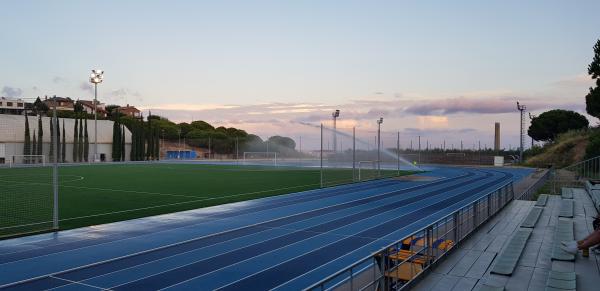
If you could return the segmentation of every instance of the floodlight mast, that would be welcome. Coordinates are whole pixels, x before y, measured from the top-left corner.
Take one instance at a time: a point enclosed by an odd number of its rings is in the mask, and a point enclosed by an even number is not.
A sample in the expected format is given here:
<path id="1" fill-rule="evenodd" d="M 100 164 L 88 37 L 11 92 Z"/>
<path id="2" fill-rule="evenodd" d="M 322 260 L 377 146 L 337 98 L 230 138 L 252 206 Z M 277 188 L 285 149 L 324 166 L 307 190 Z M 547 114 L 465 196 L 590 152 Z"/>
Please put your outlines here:
<path id="1" fill-rule="evenodd" d="M 340 114 L 340 110 L 338 109 L 337 109 L 332 113 L 333 123 L 333 151 L 334 153 L 337 152 L 337 136 L 336 121 Z"/>
<path id="2" fill-rule="evenodd" d="M 520 112 L 520 145 L 519 162 L 523 162 L 524 141 L 524 136 L 525 116 L 526 106 L 520 104 L 517 100 L 517 108 Z"/>
<path id="3" fill-rule="evenodd" d="M 378 173 L 379 177 L 381 175 L 380 170 L 380 166 L 381 162 L 380 153 L 381 142 L 380 133 L 381 124 L 383 123 L 383 119 L 381 116 L 377 121 L 378 126 L 377 139 L 377 157 Z"/>
<path id="4" fill-rule="evenodd" d="M 94 129 L 95 127 L 94 134 L 94 162 L 98 162 L 98 158 L 97 137 L 97 85 L 103 81 L 103 70 L 95 69 L 91 72 L 90 78 L 90 82 L 94 84 Z"/>

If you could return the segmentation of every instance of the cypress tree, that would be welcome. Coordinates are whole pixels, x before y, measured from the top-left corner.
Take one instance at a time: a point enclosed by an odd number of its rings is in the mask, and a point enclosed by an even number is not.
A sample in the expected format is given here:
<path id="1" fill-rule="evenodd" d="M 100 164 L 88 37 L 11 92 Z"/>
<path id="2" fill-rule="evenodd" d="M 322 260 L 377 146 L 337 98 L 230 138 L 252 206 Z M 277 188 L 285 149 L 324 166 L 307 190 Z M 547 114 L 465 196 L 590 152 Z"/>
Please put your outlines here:
<path id="1" fill-rule="evenodd" d="M 112 156 L 112 160 L 115 161 L 120 161 L 121 155 L 120 151 L 121 145 L 120 138 L 121 140 L 120 126 L 117 119 L 113 124 L 113 139 L 112 150 L 113 148 Z"/>
<path id="2" fill-rule="evenodd" d="M 73 137 L 74 135 L 73 144 L 73 150 L 72 154 L 73 158 L 73 162 L 78 162 L 78 144 L 79 146 L 78 138 L 79 140 L 78 131 L 78 123 L 76 118 L 74 124 L 74 128 Z"/>
<path id="3" fill-rule="evenodd" d="M 79 141 L 78 148 L 78 160 L 81 162 L 83 162 L 83 150 L 84 145 L 83 136 L 83 122 L 81 117 L 79 120 L 79 135 L 78 143 Z"/>
<path id="4" fill-rule="evenodd" d="M 32 137 L 32 149 L 31 154 L 33 155 L 37 155 L 37 148 L 36 133 L 34 129 Z M 33 158 L 35 159 L 32 159 L 33 163 L 35 163 L 37 158 Z"/>
<path id="5" fill-rule="evenodd" d="M 67 162 L 66 161 L 66 141 L 65 124 L 65 120 L 63 119 L 62 137 L 61 152 L 61 158 L 63 163 Z"/>
<path id="6" fill-rule="evenodd" d="M 136 159 L 136 141 L 135 143 L 136 135 L 136 126 L 137 125 L 133 124 L 131 126 L 131 144 L 130 155 L 130 159 L 131 161 L 135 161 Z"/>
<path id="7" fill-rule="evenodd" d="M 160 149 L 159 148 L 160 144 L 159 131 L 160 131 L 158 127 L 155 129 L 154 142 L 155 142 L 154 149 L 154 154 L 155 160 L 159 160 L 160 153 Z"/>
<path id="8" fill-rule="evenodd" d="M 37 155 L 43 155 L 43 130 L 41 114 L 38 118 L 38 126 L 37 151 Z"/>
<path id="9" fill-rule="evenodd" d="M 53 127 L 54 122 L 54 118 L 52 116 L 50 119 L 50 147 L 49 158 L 49 162 L 53 162 L 54 160 L 54 142 L 55 138 L 54 133 L 54 125 Z"/>
<path id="10" fill-rule="evenodd" d="M 24 139 L 24 143 L 23 154 L 26 155 L 30 155 L 31 153 L 31 147 L 30 132 L 28 119 L 27 112 L 25 115 L 25 126 Z M 24 160 L 25 163 L 28 163 L 28 157 L 25 157 Z"/>
<path id="11" fill-rule="evenodd" d="M 121 155 L 121 161 L 125 161 L 125 127 L 123 124 L 122 129 L 121 146 L 121 151 L 120 149 Z"/>
<path id="12" fill-rule="evenodd" d="M 84 127 L 85 125 L 84 138 L 84 161 L 87 162 L 88 162 L 89 156 L 89 141 L 88 132 L 87 119 L 86 117 Z"/>
<path id="13" fill-rule="evenodd" d="M 59 162 L 62 160 L 61 157 L 61 142 L 60 135 L 61 137 L 60 130 L 60 122 L 58 118 L 56 120 L 56 130 L 57 130 L 56 134 L 57 140 L 56 139 L 57 145 L 57 149 L 56 147 L 57 154 L 56 161 Z"/>

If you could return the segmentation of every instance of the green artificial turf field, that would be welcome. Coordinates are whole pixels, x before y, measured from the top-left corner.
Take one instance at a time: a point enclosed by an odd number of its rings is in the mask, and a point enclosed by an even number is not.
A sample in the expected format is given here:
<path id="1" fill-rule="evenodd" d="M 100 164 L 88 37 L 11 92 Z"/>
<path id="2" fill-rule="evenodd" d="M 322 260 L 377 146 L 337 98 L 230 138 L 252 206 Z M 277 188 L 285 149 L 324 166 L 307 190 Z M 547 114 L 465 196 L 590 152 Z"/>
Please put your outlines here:
<path id="1" fill-rule="evenodd" d="M 60 229 L 68 229 L 192 209 L 312 189 L 320 188 L 320 172 L 318 168 L 263 167 L 254 166 L 151 163 L 153 164 L 125 164 L 66 166 L 59 168 L 59 207 Z M 50 229 L 52 217 L 52 167 L 24 168 L 0 169 L 0 182 L 3 186 L 0 190 L 0 236 L 31 231 Z M 325 169 L 324 180 L 329 185 L 348 183 L 352 181 L 352 169 Z M 362 170 L 363 179 L 377 176 L 373 170 Z M 390 176 L 397 175 L 397 171 L 382 171 L 382 175 Z"/>

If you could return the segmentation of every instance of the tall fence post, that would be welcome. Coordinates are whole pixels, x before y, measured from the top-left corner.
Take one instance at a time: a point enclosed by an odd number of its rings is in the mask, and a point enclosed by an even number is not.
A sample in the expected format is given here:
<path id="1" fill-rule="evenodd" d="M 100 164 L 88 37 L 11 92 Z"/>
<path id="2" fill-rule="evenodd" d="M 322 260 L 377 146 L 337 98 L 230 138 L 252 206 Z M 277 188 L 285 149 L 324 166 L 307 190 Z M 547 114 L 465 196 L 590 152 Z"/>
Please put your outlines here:
<path id="1" fill-rule="evenodd" d="M 58 189 L 58 151 L 59 153 L 58 144 L 58 119 L 56 109 L 56 96 L 54 96 L 54 100 L 53 115 L 54 122 L 51 124 L 54 128 L 52 132 L 55 135 L 53 139 L 54 145 L 54 160 L 52 173 L 53 179 L 53 229 L 58 231 L 59 226 Z"/>
<path id="2" fill-rule="evenodd" d="M 321 122 L 320 133 L 320 187 L 323 188 L 323 125 Z"/>
<path id="3" fill-rule="evenodd" d="M 397 164 L 398 176 L 400 176 L 400 132 L 397 132 Z"/>
<path id="4" fill-rule="evenodd" d="M 355 131 L 355 127 L 353 127 L 353 134 L 352 138 L 353 142 L 352 163 L 352 169 L 353 177 L 353 181 L 356 181 L 356 142 Z"/>

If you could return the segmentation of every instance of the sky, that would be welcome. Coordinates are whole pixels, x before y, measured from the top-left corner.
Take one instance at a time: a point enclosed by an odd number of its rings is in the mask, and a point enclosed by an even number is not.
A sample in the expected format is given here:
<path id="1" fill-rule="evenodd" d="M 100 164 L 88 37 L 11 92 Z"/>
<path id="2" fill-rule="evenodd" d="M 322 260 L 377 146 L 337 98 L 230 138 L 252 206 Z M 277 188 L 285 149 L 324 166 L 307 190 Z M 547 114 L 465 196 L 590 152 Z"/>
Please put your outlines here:
<path id="1" fill-rule="evenodd" d="M 492 145 L 494 122 L 501 122 L 502 148 L 518 145 L 519 122 L 516 101 L 521 101 L 534 116 L 550 109 L 561 108 L 585 113 L 585 96 L 592 82 L 587 74 L 587 66 L 592 60 L 593 46 L 600 35 L 599 1 L 227 1 L 0 1 L 0 96 L 28 98 L 47 95 L 67 96 L 77 99 L 90 99 L 94 96 L 88 78 L 91 69 L 97 68 L 105 70 L 104 82 L 98 88 L 100 100 L 108 104 L 130 104 L 178 122 L 204 120 L 218 126 L 233 126 L 261 136 L 286 135 L 298 140 L 302 137 L 307 148 L 314 147 L 319 139 L 318 125 L 332 126 L 331 111 L 341 109 L 337 127 L 346 132 L 355 127 L 361 139 L 371 142 L 379 117 L 385 118 L 381 129 L 390 140 L 399 132 L 402 148 L 422 137 L 422 144 L 457 146 Z M 587 116 L 594 126 L 599 121 Z"/>

